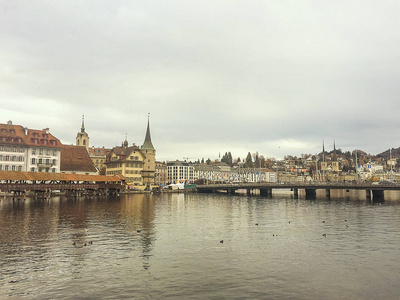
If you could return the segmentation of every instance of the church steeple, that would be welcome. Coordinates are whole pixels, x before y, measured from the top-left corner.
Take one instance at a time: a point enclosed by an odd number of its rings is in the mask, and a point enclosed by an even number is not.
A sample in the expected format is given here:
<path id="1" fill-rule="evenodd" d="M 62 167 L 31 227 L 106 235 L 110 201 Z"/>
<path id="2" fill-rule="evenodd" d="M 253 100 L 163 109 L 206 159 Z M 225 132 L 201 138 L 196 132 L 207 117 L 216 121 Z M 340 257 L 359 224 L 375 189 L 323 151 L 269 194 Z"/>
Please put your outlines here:
<path id="1" fill-rule="evenodd" d="M 84 119 L 84 115 L 82 115 L 82 121 L 81 132 L 85 132 Z"/>
<path id="2" fill-rule="evenodd" d="M 76 141 L 76 145 L 79 146 L 85 146 L 87 150 L 89 147 L 89 137 L 87 133 L 85 132 L 84 119 L 84 115 L 82 115 L 82 122 L 81 131 L 77 133 Z"/>
<path id="3" fill-rule="evenodd" d="M 144 142 L 141 148 L 147 150 L 155 150 L 153 145 L 151 141 L 150 129 L 149 124 L 149 114 L 148 116 L 148 121 L 146 134 Z"/>
<path id="4" fill-rule="evenodd" d="M 124 148 L 127 148 L 128 146 L 127 134 L 126 132 L 126 137 L 124 142 L 123 145 Z"/>

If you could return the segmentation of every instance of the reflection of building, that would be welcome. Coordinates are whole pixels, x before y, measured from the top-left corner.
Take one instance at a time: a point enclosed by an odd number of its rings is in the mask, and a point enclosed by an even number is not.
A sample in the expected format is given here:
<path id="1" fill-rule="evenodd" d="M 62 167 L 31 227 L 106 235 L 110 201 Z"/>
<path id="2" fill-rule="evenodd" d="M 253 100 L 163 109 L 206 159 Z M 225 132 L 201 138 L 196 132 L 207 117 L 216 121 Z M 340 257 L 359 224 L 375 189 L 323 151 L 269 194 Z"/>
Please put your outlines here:
<path id="1" fill-rule="evenodd" d="M 81 174 L 92 175 L 97 175 L 98 173 L 97 169 L 96 169 L 91 160 L 87 150 L 84 146 L 64 145 L 63 144 L 61 152 L 61 166 L 60 164 L 61 173 Z"/>
<path id="2" fill-rule="evenodd" d="M 167 162 L 168 182 L 178 183 L 193 182 L 194 178 L 194 167 L 189 165 L 186 161 L 179 161 L 177 160 L 173 162 Z"/>
<path id="3" fill-rule="evenodd" d="M 36 130 L 25 128 L 20 125 L 13 125 L 11 120 L 6 124 L 0 124 L 0 170 L 42 172 L 47 172 L 60 173 L 60 152 L 61 142 L 50 133 L 48 128 L 41 130 Z"/>
<path id="4" fill-rule="evenodd" d="M 153 146 L 151 141 L 149 123 L 148 124 L 145 140 L 143 144 L 140 148 L 135 145 L 129 147 L 127 139 L 126 138 L 121 147 L 115 147 L 107 154 L 105 163 L 106 167 L 106 175 L 122 174 L 126 179 L 127 184 L 140 189 L 150 189 L 155 183 L 155 171 L 156 167 L 155 160 L 156 151 Z"/>

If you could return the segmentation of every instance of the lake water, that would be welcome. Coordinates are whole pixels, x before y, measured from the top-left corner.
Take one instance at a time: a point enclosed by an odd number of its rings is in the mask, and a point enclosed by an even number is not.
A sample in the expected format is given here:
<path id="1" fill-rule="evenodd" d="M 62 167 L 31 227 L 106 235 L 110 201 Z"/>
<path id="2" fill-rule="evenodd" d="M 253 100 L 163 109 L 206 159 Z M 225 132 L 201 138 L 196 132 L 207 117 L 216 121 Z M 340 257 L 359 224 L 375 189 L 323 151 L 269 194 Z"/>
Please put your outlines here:
<path id="1" fill-rule="evenodd" d="M 46 200 L 29 199 L 24 202 L 14 202 L 8 199 L 0 201 L 0 299 L 261 299 L 400 299 L 400 198 L 396 193 L 388 194 L 384 202 L 374 203 L 365 199 L 365 192 L 332 192 L 330 200 L 320 193 L 315 200 L 306 200 L 302 194 L 298 200 L 289 192 L 279 192 L 268 198 L 242 195 L 200 194 L 123 195 L 116 197 L 68 198 L 57 197 Z"/>

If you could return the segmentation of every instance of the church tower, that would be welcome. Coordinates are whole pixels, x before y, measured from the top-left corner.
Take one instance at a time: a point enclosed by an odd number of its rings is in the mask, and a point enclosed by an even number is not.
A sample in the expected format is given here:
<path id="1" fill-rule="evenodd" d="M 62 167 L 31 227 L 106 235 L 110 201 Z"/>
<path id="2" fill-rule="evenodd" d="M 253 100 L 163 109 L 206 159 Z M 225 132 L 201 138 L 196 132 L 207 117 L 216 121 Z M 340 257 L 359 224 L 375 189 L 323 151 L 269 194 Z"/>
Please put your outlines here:
<path id="1" fill-rule="evenodd" d="M 336 152 L 335 141 L 334 142 L 334 150 L 332 164 L 332 171 L 337 172 L 339 172 L 339 162 L 337 160 L 337 156 Z"/>
<path id="2" fill-rule="evenodd" d="M 142 174 L 143 182 L 146 186 L 146 189 L 150 189 L 152 185 L 156 184 L 155 183 L 155 161 L 156 151 L 152 143 L 151 139 L 149 123 L 149 115 L 148 117 L 148 121 L 146 134 L 144 142 L 141 148 L 142 153 L 146 156 L 144 163 Z"/>
<path id="3" fill-rule="evenodd" d="M 87 150 L 89 147 L 89 137 L 87 133 L 85 132 L 84 119 L 84 114 L 82 117 L 82 122 L 81 131 L 77 133 L 76 141 L 76 145 L 79 146 L 85 146 Z"/>

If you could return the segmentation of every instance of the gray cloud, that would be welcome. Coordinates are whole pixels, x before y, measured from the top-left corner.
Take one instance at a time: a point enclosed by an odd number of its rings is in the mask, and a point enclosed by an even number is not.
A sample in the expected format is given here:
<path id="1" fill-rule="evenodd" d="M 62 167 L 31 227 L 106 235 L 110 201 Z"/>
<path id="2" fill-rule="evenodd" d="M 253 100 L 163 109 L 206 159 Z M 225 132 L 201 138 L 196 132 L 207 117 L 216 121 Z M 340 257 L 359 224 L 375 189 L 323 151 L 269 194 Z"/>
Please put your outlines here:
<path id="1" fill-rule="evenodd" d="M 143 141 L 147 122 L 147 113 L 151 112 L 152 138 L 160 159 L 179 159 L 183 157 L 216 158 L 219 152 L 231 151 L 233 155 L 243 157 L 249 152 L 257 151 L 266 156 L 281 156 L 288 154 L 315 153 L 321 149 L 322 139 L 345 150 L 362 149 L 373 154 L 398 146 L 398 126 L 400 64 L 399 5 L 397 1 L 230 1 L 167 1 L 4 1 L 0 2 L 0 90 L 0 115 L 3 123 L 12 118 L 14 123 L 34 128 L 50 127 L 52 133 L 66 143 L 73 143 L 80 128 L 81 115 L 85 113 L 86 127 L 93 145 L 110 147 L 121 143 L 127 132 L 129 141 L 140 145 Z"/>

